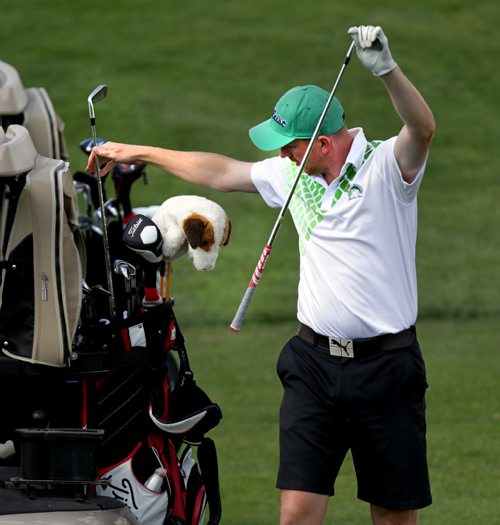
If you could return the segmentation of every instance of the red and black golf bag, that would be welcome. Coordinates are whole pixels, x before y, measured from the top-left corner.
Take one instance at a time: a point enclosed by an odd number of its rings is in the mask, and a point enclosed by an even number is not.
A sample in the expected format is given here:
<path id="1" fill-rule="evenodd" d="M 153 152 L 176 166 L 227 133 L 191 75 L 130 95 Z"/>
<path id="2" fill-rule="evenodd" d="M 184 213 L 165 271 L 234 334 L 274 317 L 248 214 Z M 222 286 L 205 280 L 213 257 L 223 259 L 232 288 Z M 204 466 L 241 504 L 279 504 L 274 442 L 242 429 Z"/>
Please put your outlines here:
<path id="1" fill-rule="evenodd" d="M 183 337 L 174 315 L 171 302 L 165 302 L 128 319 L 92 328 L 89 334 L 82 333 L 79 367 L 109 370 L 85 375 L 82 425 L 105 430 L 105 436 L 100 447 L 98 459 L 100 477 L 110 483 L 97 488 L 98 494 L 112 496 L 125 502 L 141 523 L 151 525 L 157 523 L 201 525 L 207 507 L 210 517 L 208 522 L 212 525 L 219 523 L 221 510 L 216 449 L 214 443 L 206 434 L 219 423 L 222 416 L 220 409 L 196 383 L 189 361 Z M 158 468 L 165 469 L 164 479 L 156 493 L 146 486 L 147 480 Z"/>

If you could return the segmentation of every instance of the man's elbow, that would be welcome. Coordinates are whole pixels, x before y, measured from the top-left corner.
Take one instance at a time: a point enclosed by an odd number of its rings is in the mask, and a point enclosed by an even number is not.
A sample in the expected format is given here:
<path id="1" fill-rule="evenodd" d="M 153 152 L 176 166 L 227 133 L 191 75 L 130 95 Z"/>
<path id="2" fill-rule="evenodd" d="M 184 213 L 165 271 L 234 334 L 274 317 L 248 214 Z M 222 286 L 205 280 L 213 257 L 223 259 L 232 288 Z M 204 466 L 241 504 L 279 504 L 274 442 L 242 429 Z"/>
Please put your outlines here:
<path id="1" fill-rule="evenodd" d="M 433 112 L 428 112 L 430 113 L 428 117 L 425 121 L 421 131 L 421 140 L 425 143 L 430 144 L 436 131 L 436 122 L 432 113 Z"/>

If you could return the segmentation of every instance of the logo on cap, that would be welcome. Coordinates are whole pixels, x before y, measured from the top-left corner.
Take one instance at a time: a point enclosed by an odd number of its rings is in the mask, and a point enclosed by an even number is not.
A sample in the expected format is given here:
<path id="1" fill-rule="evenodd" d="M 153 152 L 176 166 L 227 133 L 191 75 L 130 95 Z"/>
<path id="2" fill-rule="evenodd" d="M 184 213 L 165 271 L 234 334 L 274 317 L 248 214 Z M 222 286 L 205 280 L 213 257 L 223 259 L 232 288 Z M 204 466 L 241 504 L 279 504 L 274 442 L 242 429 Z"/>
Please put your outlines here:
<path id="1" fill-rule="evenodd" d="M 272 117 L 272 119 L 280 125 L 280 126 L 285 127 L 286 127 L 288 123 L 287 120 L 283 119 L 277 112 L 275 107 L 273 110 Z"/>

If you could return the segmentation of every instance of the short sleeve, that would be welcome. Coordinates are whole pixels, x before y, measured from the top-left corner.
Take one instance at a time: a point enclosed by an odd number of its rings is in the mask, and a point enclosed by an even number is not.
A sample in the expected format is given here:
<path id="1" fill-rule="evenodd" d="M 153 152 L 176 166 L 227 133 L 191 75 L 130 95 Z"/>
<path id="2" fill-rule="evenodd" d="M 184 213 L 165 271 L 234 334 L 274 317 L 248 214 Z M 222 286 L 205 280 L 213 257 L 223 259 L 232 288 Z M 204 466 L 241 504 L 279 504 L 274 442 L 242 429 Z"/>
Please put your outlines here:
<path id="1" fill-rule="evenodd" d="M 260 194 L 268 206 L 273 207 L 281 207 L 285 201 L 287 195 L 286 170 L 290 163 L 289 159 L 276 157 L 254 163 L 251 173 L 252 180 Z"/>
<path id="2" fill-rule="evenodd" d="M 426 165 L 426 162 L 423 163 L 416 177 L 412 183 L 407 183 L 403 178 L 395 157 L 394 148 L 397 136 L 392 138 L 382 143 L 375 151 L 375 156 L 374 160 L 376 164 L 378 172 L 384 177 L 398 199 L 406 203 L 412 202 L 416 197 L 422 180 Z"/>

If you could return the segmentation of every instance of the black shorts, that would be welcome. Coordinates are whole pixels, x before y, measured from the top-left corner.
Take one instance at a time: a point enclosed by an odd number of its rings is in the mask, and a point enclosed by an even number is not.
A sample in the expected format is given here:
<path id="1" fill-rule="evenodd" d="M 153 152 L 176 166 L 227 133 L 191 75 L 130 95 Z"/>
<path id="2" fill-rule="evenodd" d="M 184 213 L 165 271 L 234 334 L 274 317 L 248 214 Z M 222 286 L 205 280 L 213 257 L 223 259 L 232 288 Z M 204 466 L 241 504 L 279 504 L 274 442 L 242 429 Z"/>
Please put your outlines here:
<path id="1" fill-rule="evenodd" d="M 329 495 L 334 495 L 334 484 L 342 463 L 349 449 L 352 453 L 358 484 L 358 499 L 392 510 L 409 510 L 422 508 L 431 504 L 431 498 L 426 455 L 425 393 L 427 386 L 424 362 L 417 342 L 406 348 L 378 353 L 372 356 L 358 359 L 331 356 L 328 350 L 316 347 L 295 336 L 284 346 L 276 369 L 285 389 L 280 414 L 280 464 L 277 483 L 279 489 L 297 490 Z"/>

